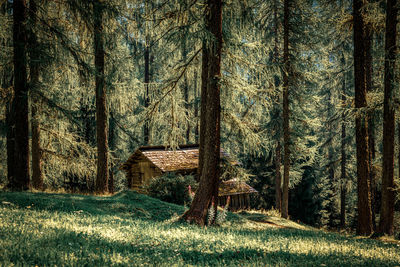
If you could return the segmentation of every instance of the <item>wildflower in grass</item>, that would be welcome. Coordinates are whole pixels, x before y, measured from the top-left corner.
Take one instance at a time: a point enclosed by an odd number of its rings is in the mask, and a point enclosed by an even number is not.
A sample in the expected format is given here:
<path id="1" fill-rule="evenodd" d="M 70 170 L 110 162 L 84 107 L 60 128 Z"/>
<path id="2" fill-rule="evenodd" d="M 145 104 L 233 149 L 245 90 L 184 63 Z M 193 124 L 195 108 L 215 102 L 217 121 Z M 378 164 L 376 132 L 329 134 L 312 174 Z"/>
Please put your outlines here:
<path id="1" fill-rule="evenodd" d="M 217 215 L 216 220 L 215 219 L 216 224 L 223 224 L 221 223 L 225 222 L 226 218 L 229 205 L 230 201 L 230 196 L 228 196 L 226 205 L 222 207 L 223 209 L 221 213 L 220 211 Z"/>
<path id="2" fill-rule="evenodd" d="M 213 201 L 208 211 L 207 221 L 207 225 L 211 225 L 213 223 L 215 216 L 214 201 Z"/>

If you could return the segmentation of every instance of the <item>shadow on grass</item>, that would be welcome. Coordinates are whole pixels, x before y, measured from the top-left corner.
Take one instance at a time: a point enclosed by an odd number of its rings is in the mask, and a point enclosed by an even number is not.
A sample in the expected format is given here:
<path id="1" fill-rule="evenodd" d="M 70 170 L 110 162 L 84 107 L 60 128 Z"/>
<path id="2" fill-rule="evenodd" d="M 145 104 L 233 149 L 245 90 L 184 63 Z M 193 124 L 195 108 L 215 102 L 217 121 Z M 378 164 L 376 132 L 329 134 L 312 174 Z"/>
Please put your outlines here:
<path id="1" fill-rule="evenodd" d="M 62 227 L 55 227 L 53 232 L 33 236 L 23 232 L 19 233 L 17 227 L 9 227 L 9 238 L 16 241 L 4 247 L 4 254 L 0 254 L 0 263 L 9 263 L 32 265 L 76 265 L 81 266 L 88 265 L 92 266 L 121 264 L 126 265 L 139 264 L 166 265 L 170 263 L 175 263 L 183 265 L 272 265 L 295 266 L 349 266 L 353 265 L 366 266 L 395 266 L 400 264 L 392 258 L 372 259 L 368 254 L 344 253 L 337 248 L 333 254 L 315 252 L 312 248 L 303 253 L 290 252 L 290 246 L 303 242 L 317 246 L 322 243 L 326 246 L 339 246 L 347 242 L 354 246 L 360 246 L 364 252 L 373 246 L 378 250 L 395 248 L 400 251 L 395 245 L 383 243 L 368 239 L 349 239 L 338 234 L 318 231 L 291 229 L 236 229 L 211 227 L 206 230 L 175 222 L 156 227 L 158 231 L 171 230 L 178 228 L 183 228 L 188 231 L 188 235 L 196 233 L 189 242 L 184 244 L 179 238 L 171 238 L 170 242 L 160 240 L 155 242 L 154 233 L 142 232 L 140 238 L 125 242 L 112 237 L 107 238 L 98 234 L 89 234 L 72 231 Z M 164 221 L 170 218 L 174 213 L 183 214 L 183 207 L 166 203 L 134 192 L 126 191 L 110 197 L 87 196 L 64 194 L 30 193 L 0 193 L 0 205 L 15 206 L 21 210 L 30 209 L 70 213 L 80 211 L 97 217 L 101 223 L 107 222 L 109 215 L 141 220 Z M 227 235 L 233 234 L 239 238 L 233 247 L 225 247 L 203 239 L 196 239 L 199 233 L 213 238 L 218 235 L 221 240 Z M 256 240 L 261 244 L 277 244 L 276 247 L 270 247 L 266 250 L 249 248 L 243 240 Z M 132 224 L 134 220 L 126 220 L 126 222 Z"/>
<path id="2" fill-rule="evenodd" d="M 63 194 L 16 192 L 0 192 L 0 205 L 5 205 L 42 211 L 53 211 L 70 213 L 73 212 L 83 212 L 92 215 L 103 215 L 118 216 L 126 218 L 136 217 L 140 218 L 144 218 L 156 221 L 162 221 L 170 218 L 175 214 L 182 214 L 184 211 L 184 207 L 177 205 L 168 203 L 131 191 L 124 191 L 112 196 L 91 196 L 81 195 Z"/>
<path id="3" fill-rule="evenodd" d="M 232 266 L 239 265 L 263 266 L 268 265 L 291 266 L 394 266 L 400 264 L 389 258 L 383 260 L 346 253 L 318 254 L 312 252 L 304 253 L 291 252 L 284 248 L 278 248 L 267 251 L 260 249 L 248 248 L 238 240 L 238 244 L 235 248 L 219 249 L 201 248 L 188 245 L 181 247 L 173 242 L 164 242 L 158 243 L 150 242 L 136 243 L 111 240 L 98 235 L 89 235 L 64 229 L 57 228 L 56 236 L 50 237 L 34 236 L 25 239 L 31 239 L 30 244 L 16 244 L 17 248 L 10 251 L 7 257 L 10 262 L 16 264 L 25 263 L 29 265 L 76 265 L 83 266 L 116 265 L 138 265 L 142 264 L 149 265 L 197 265 L 201 266 L 210 265 L 228 265 Z"/>

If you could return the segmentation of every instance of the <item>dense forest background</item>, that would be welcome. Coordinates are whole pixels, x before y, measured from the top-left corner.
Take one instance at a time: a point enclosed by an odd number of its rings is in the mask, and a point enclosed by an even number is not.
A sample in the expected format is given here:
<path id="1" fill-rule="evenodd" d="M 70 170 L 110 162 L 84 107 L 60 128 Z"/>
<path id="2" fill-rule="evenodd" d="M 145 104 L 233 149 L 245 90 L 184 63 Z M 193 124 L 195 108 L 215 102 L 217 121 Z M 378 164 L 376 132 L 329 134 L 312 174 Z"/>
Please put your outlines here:
<path id="1" fill-rule="evenodd" d="M 398 114 L 399 104 L 398 65 L 384 65 L 398 56 L 395 49 L 388 49 L 388 13 L 397 20 L 396 1 L 363 1 L 262 0 L 227 0 L 222 3 L 222 42 L 220 90 L 221 124 L 221 147 L 237 159 L 249 176 L 247 182 L 260 192 L 253 200 L 254 208 L 284 210 L 287 204 L 290 217 L 317 226 L 357 228 L 359 233 L 369 234 L 357 225 L 360 177 L 364 174 L 373 229 L 377 229 L 381 212 L 382 181 L 385 165 L 392 166 L 392 178 L 399 184 L 400 160 L 400 122 Z M 141 145 L 163 145 L 174 148 L 181 144 L 199 143 L 204 55 L 203 44 L 215 37 L 207 30 L 204 17 L 208 4 L 201 0 L 148 1 L 124 0 L 64 0 L 52 1 L 42 0 L 16 1 L 2 0 L 0 4 L 0 184 L 20 189 L 61 190 L 87 192 L 116 192 L 127 188 L 125 176 L 119 167 Z M 384 121 L 388 120 L 385 101 L 389 101 L 393 117 L 392 132 L 384 132 Z M 366 133 L 364 153 L 359 153 L 356 138 L 357 128 Z M 366 173 L 357 172 L 357 165 L 363 154 Z M 361 83 L 366 93 L 361 103 L 356 93 Z M 397 198 L 397 206 L 390 204 L 399 211 L 397 186 L 391 191 Z M 391 161 L 386 158 L 388 146 L 393 148 Z M 364 69 L 361 80 L 357 71 L 358 65 Z M 26 137 L 22 144 L 18 141 L 22 132 Z M 386 97 L 387 86 L 393 88 Z"/>

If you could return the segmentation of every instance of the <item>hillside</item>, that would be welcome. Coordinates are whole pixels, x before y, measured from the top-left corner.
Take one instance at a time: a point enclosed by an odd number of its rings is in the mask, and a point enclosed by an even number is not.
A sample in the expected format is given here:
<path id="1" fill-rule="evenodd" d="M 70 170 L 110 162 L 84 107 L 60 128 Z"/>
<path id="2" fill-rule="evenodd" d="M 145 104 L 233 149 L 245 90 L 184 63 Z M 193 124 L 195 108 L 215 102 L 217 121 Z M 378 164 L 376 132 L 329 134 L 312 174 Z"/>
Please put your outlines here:
<path id="1" fill-rule="evenodd" d="M 129 265 L 163 265 L 170 266 L 197 265 L 306 266 L 349 266 L 353 265 L 372 266 L 400 266 L 400 245 L 391 243 L 384 243 L 376 240 L 347 237 L 338 234 L 328 233 L 275 217 L 267 217 L 254 213 L 231 214 L 224 226 L 203 228 L 178 222 L 176 218 L 185 211 L 183 207 L 167 203 L 133 192 L 125 191 L 110 197 L 37 193 L 0 193 L 0 265 L 72 265 L 76 266 Z"/>

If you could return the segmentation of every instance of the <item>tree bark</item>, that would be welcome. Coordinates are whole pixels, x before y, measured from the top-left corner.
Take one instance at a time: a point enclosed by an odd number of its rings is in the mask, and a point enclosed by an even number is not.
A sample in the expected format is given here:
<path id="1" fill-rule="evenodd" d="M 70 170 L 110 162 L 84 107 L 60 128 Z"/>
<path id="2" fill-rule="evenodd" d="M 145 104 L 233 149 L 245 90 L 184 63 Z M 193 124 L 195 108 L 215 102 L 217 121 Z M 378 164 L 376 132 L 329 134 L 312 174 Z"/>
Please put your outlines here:
<path id="1" fill-rule="evenodd" d="M 369 182 L 371 198 L 371 208 L 372 222 L 373 230 L 376 231 L 375 208 L 375 190 L 376 186 L 375 179 L 375 174 L 373 165 L 373 161 L 375 158 L 375 149 L 374 126 L 374 110 L 368 111 L 368 141 L 369 149 L 368 162 L 370 171 L 369 178 Z M 372 62 L 372 42 L 373 34 L 371 29 L 371 25 L 366 24 L 365 29 L 365 34 L 364 38 L 365 50 L 365 76 L 366 88 L 367 92 L 372 92 L 373 87 L 372 82 L 373 69 Z"/>
<path id="2" fill-rule="evenodd" d="M 43 189 L 43 177 L 41 157 L 39 115 L 38 113 L 39 109 L 38 107 L 39 103 L 38 103 L 35 90 L 38 90 L 39 76 L 39 62 L 40 60 L 37 49 L 38 45 L 37 38 L 34 32 L 34 28 L 36 25 L 37 8 L 37 4 L 35 0 L 30 0 L 29 5 L 29 16 L 31 25 L 31 29 L 29 32 L 29 42 L 28 46 L 30 58 L 29 62 L 30 76 L 30 84 L 31 106 L 31 131 L 32 137 L 31 141 L 32 157 L 32 184 L 33 188 L 38 189 Z"/>
<path id="3" fill-rule="evenodd" d="M 357 181 L 358 203 L 357 233 L 361 235 L 370 235 L 372 231 L 372 221 L 371 210 L 370 193 L 368 179 L 369 179 L 368 148 L 368 119 L 364 109 L 367 107 L 366 94 L 365 71 L 365 60 L 364 27 L 365 27 L 361 11 L 363 4 L 363 0 L 353 0 L 353 17 L 354 25 L 353 29 L 354 47 L 354 69 L 355 91 L 355 106 L 358 111 L 356 118 L 356 136 L 357 158 Z"/>
<path id="4" fill-rule="evenodd" d="M 199 163 L 197 177 L 197 181 L 200 181 L 200 177 L 202 176 L 202 172 L 204 159 L 205 132 L 206 118 L 205 113 L 207 109 L 207 94 L 209 74 L 209 52 L 207 47 L 207 43 L 203 40 L 202 55 L 202 71 L 201 76 L 200 109 L 200 126 L 199 159 Z"/>
<path id="5" fill-rule="evenodd" d="M 207 58 L 206 62 L 202 64 L 207 63 L 203 68 L 204 73 L 208 73 L 206 81 L 202 76 L 202 81 L 208 83 L 202 86 L 202 90 L 207 89 L 201 94 L 205 96 L 206 103 L 204 110 L 202 102 L 201 119 L 201 133 L 200 137 L 202 141 L 200 144 L 202 148 L 200 156 L 202 160 L 202 166 L 199 187 L 189 210 L 182 216 L 186 221 L 195 223 L 200 225 L 204 225 L 206 218 L 208 208 L 214 198 L 214 208 L 216 207 L 218 199 L 218 192 L 220 169 L 220 89 L 221 63 L 222 41 L 222 0 L 208 0 L 205 12 L 205 19 L 206 29 L 215 37 L 210 40 L 206 40 L 206 46 L 202 49 L 208 52 L 203 54 L 203 60 Z M 207 65 L 207 71 L 204 70 Z"/>
<path id="6" fill-rule="evenodd" d="M 108 135 L 110 153 L 112 157 L 110 161 L 109 178 L 108 189 L 109 193 L 113 194 L 114 192 L 114 168 L 115 166 L 113 160 L 114 162 L 114 151 L 116 148 L 115 132 L 116 128 L 115 118 L 114 117 L 113 112 L 110 112 L 109 121 L 109 137 Z"/>
<path id="7" fill-rule="evenodd" d="M 282 189 L 281 166 L 281 141 L 280 143 L 281 135 L 281 125 L 278 125 L 275 130 L 277 138 L 275 150 L 275 209 L 281 212 L 282 210 Z M 274 28 L 274 46 L 273 63 L 278 64 L 279 60 L 278 37 L 278 13 L 277 0 L 275 0 L 273 4 Z M 278 88 L 280 83 L 278 79 L 275 79 L 275 87 Z M 279 103 L 280 99 L 278 93 L 276 97 L 276 102 Z M 277 110 L 279 110 L 279 104 L 275 104 L 274 107 Z"/>
<path id="8" fill-rule="evenodd" d="M 283 218 L 288 218 L 289 187 L 289 179 L 290 157 L 290 139 L 289 116 L 289 76 L 290 72 L 289 49 L 289 0 L 285 0 L 284 3 L 284 51 L 283 57 L 284 61 L 283 82 L 283 121 L 284 155 L 284 164 L 283 187 L 282 210 L 282 214 L 281 214 Z"/>
<path id="9" fill-rule="evenodd" d="M 28 105 L 27 67 L 27 58 L 26 54 L 27 38 L 27 32 L 25 27 L 27 15 L 26 4 L 26 0 L 14 0 L 13 5 L 13 43 L 14 53 L 13 57 L 14 69 L 14 100 L 11 119 L 15 119 L 15 132 L 14 163 L 15 161 L 14 177 L 10 182 L 10 187 L 15 190 L 28 190 L 30 182 L 29 171 L 29 136 Z"/>
<path id="10" fill-rule="evenodd" d="M 187 73 L 185 70 L 184 76 L 183 87 L 183 91 L 185 103 L 185 114 L 188 121 L 187 120 L 186 135 L 186 142 L 190 144 L 190 131 L 189 110 L 189 87 L 188 82 Z M 187 52 L 186 41 L 187 43 L 186 37 L 188 33 L 186 29 L 182 37 L 182 58 L 185 65 L 187 58 Z"/>
<path id="11" fill-rule="evenodd" d="M 150 49 L 149 38 L 150 37 L 146 36 L 146 41 L 144 55 L 144 65 L 145 63 L 144 74 L 145 94 L 144 104 L 145 108 L 148 108 L 150 103 L 149 91 L 150 75 Z M 147 118 L 144 124 L 144 144 L 147 145 L 150 143 L 150 135 L 149 122 Z"/>
<path id="12" fill-rule="evenodd" d="M 346 225 L 346 192 L 347 188 L 346 169 L 346 135 L 345 114 L 343 110 L 342 114 L 341 137 L 341 176 L 340 197 L 341 201 L 340 208 L 340 225 L 343 230 Z M 343 109 L 345 107 L 346 95 L 346 76 L 344 72 L 343 76 L 342 89 L 342 93 L 341 100 Z M 344 55 L 342 55 L 342 66 L 345 67 L 345 62 Z"/>
<path id="13" fill-rule="evenodd" d="M 13 97 L 10 97 L 10 99 L 6 107 L 6 124 L 7 130 L 6 134 L 7 140 L 6 144 L 7 148 L 7 171 L 8 187 L 12 188 L 15 178 L 15 162 L 14 158 L 15 150 L 15 121 L 13 117 L 14 116 L 13 107 Z"/>
<path id="14" fill-rule="evenodd" d="M 195 101 L 194 116 L 196 121 L 195 132 L 195 143 L 198 144 L 199 140 L 199 120 L 198 116 L 199 116 L 198 112 L 199 110 L 198 97 L 197 80 L 197 71 L 195 71 L 194 74 L 194 89 Z"/>
<path id="15" fill-rule="evenodd" d="M 15 163 L 14 159 L 15 145 L 15 120 L 13 117 L 13 93 L 9 93 L 5 108 L 6 143 L 7 155 L 7 179 L 8 183 L 7 186 L 11 186 L 12 182 L 14 178 Z M 12 71 L 11 64 L 6 64 L 3 69 L 1 84 L 2 88 L 11 88 L 13 83 L 12 76 Z M 11 3 L 5 2 L 1 7 L 1 12 L 4 16 L 6 14 L 8 9 L 11 8 Z M 12 38 L 5 38 L 1 40 L 4 47 L 9 47 L 11 44 Z"/>
<path id="16" fill-rule="evenodd" d="M 275 152 L 275 209 L 279 211 L 280 213 L 282 210 L 282 192 L 281 183 L 282 185 L 281 174 L 280 170 L 281 168 L 281 145 L 279 141 L 278 140 Z"/>
<path id="17" fill-rule="evenodd" d="M 387 3 L 386 27 L 385 42 L 385 68 L 384 91 L 384 106 L 383 129 L 383 158 L 382 181 L 382 196 L 379 227 L 379 232 L 384 233 L 389 235 L 393 235 L 394 209 L 395 198 L 394 177 L 394 144 L 395 122 L 394 90 L 395 82 L 395 62 L 397 49 L 396 48 L 396 32 L 398 8 L 396 0 L 388 0 Z"/>
<path id="18" fill-rule="evenodd" d="M 103 18 L 103 8 L 102 3 L 98 0 L 93 2 L 94 20 L 94 43 L 96 76 L 95 80 L 96 90 L 96 131 L 97 153 L 98 154 L 97 161 L 97 174 L 95 187 L 96 193 L 102 193 L 107 192 L 108 186 L 108 178 L 109 174 L 108 169 L 108 140 L 107 136 L 108 132 L 108 123 L 107 102 L 104 71 L 105 60 L 103 24 L 102 20 Z"/>

